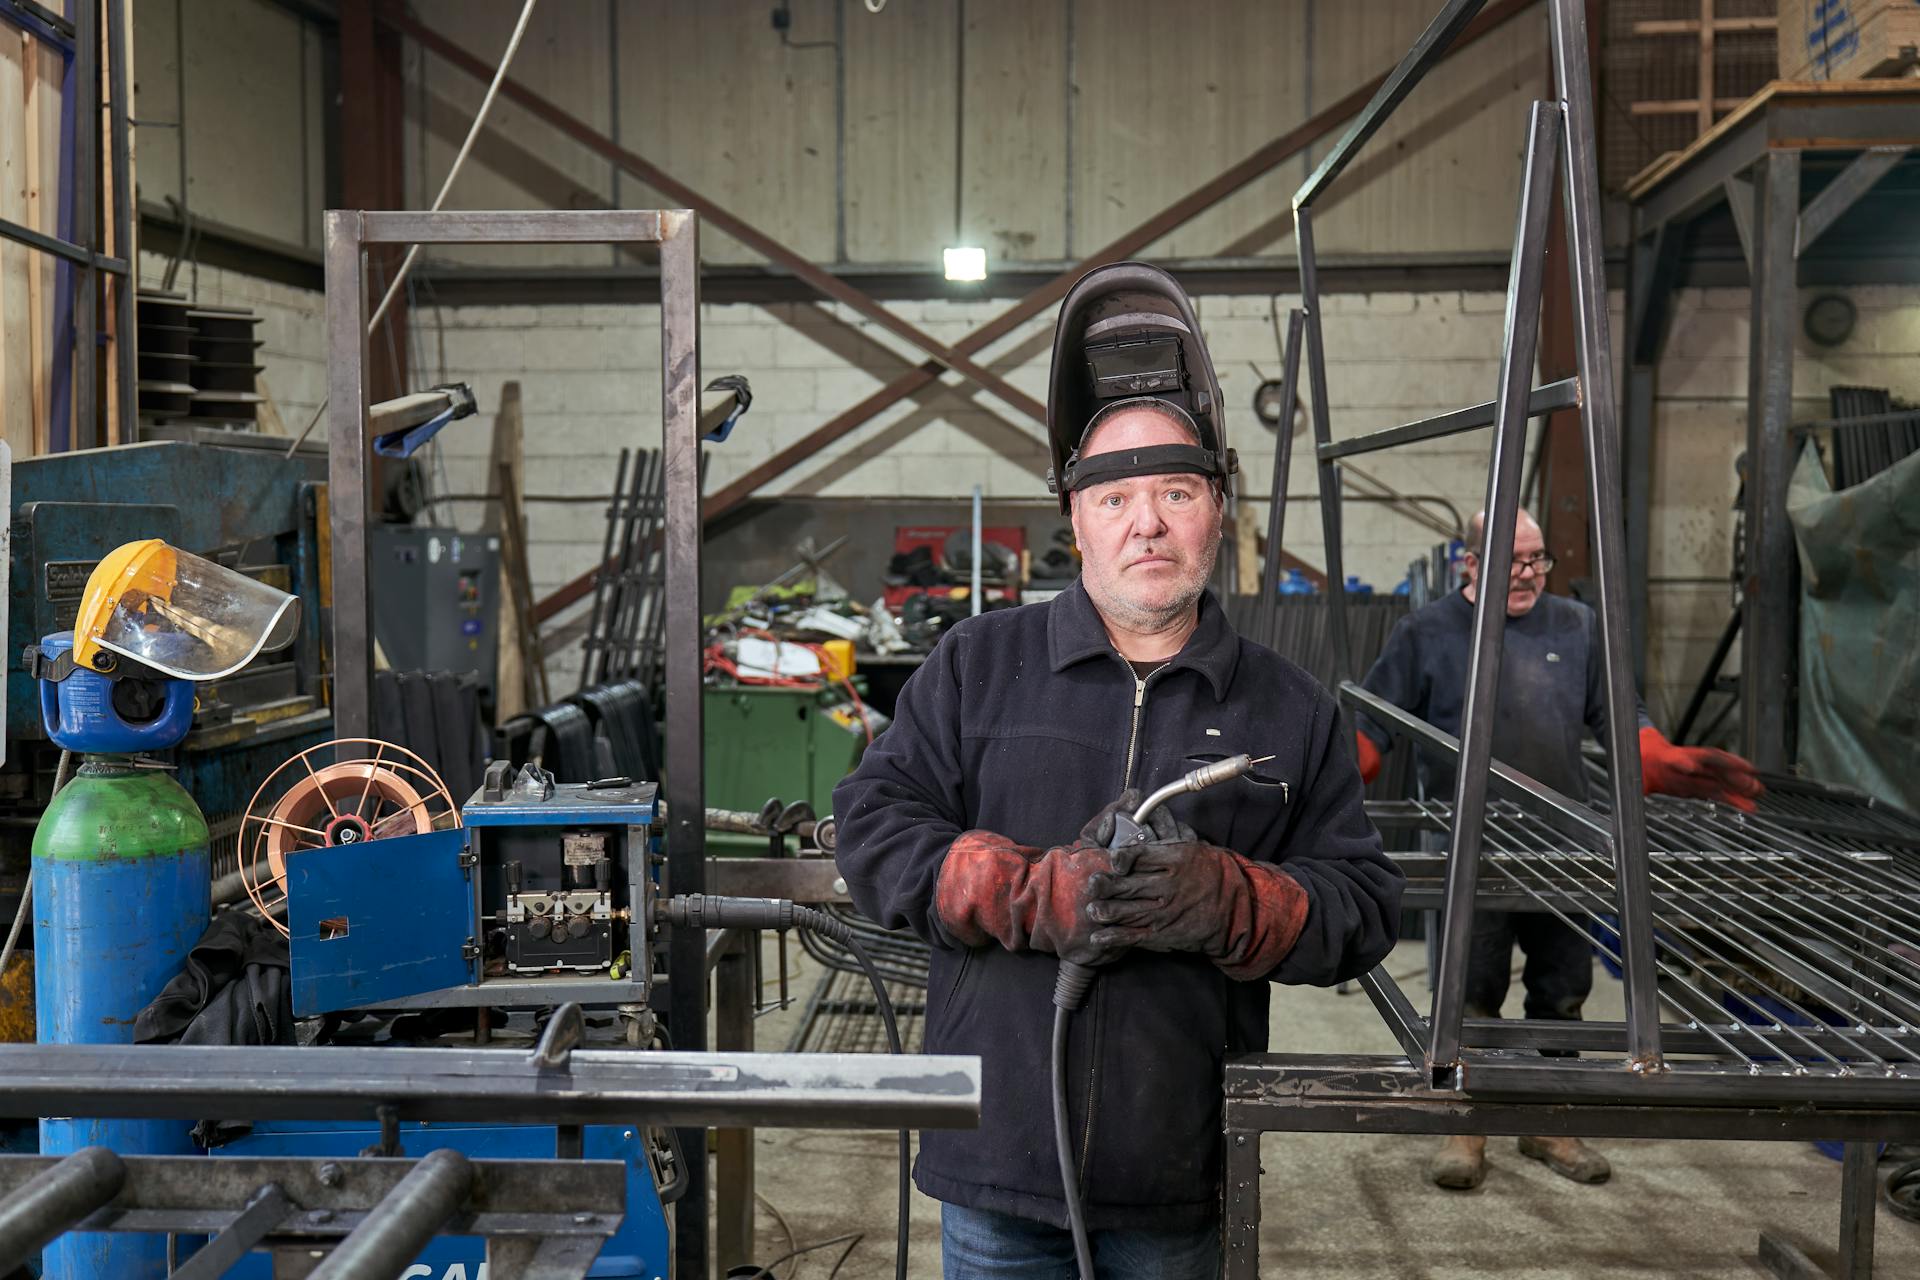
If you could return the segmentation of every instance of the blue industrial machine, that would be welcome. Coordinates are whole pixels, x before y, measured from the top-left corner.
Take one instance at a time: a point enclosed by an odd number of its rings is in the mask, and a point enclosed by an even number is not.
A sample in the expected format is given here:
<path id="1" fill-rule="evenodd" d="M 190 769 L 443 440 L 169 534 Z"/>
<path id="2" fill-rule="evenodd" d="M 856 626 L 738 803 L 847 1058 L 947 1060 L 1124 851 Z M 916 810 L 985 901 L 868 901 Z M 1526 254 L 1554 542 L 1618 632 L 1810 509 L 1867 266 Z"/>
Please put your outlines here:
<path id="1" fill-rule="evenodd" d="M 655 894 L 651 832 L 656 820 L 656 785 L 619 778 L 591 784 L 559 784 L 532 767 L 514 777 L 504 761 L 490 767 L 485 784 L 461 809 L 459 826 L 380 838 L 381 817 L 371 797 L 408 795 L 395 760 L 375 756 L 317 770 L 318 784 L 332 795 L 327 844 L 291 850 L 284 858 L 293 1009 L 301 1018 L 337 1011 L 472 1007 L 493 1011 L 544 1010 L 569 1002 L 618 1012 L 633 1043 L 651 1040 L 652 913 Z M 669 1261 L 662 1182 L 685 1170 L 666 1135 L 604 1125 L 583 1130 L 581 1150 L 587 1159 L 621 1159 L 628 1167 L 627 1220 L 596 1261 L 593 1277 L 665 1277 Z M 445 1147 L 478 1159 L 554 1155 L 560 1137 L 553 1128 L 410 1124 L 400 1128 L 400 1146 L 409 1157 Z M 381 1140 L 378 1128 L 276 1122 L 218 1149 L 215 1156 L 352 1155 Z M 441 1238 L 405 1274 L 419 1277 L 478 1276 L 485 1243 L 477 1238 Z"/>

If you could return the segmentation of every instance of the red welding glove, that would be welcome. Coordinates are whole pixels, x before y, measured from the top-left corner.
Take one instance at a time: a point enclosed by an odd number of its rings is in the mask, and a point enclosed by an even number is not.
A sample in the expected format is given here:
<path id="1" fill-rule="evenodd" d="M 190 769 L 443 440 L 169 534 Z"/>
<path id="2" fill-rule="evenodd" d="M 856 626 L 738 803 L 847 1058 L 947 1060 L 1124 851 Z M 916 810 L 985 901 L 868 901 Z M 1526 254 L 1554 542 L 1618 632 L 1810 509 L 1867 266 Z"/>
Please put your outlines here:
<path id="1" fill-rule="evenodd" d="M 1382 754 L 1368 735 L 1356 730 L 1356 755 L 1360 773 L 1365 784 L 1371 784 L 1379 775 L 1383 766 Z"/>
<path id="2" fill-rule="evenodd" d="M 1713 800 L 1750 812 L 1756 808 L 1755 801 L 1765 790 L 1752 765 L 1743 758 L 1718 749 L 1674 746 L 1655 727 L 1642 727 L 1639 736 L 1644 792 Z"/>
<path id="3" fill-rule="evenodd" d="M 935 911 L 948 934 L 965 946 L 981 946 L 993 941 L 1009 950 L 1046 952 L 1087 966 L 1108 963 L 1128 948 L 1115 940 L 1095 944 L 1091 937 L 1099 927 L 1087 914 L 1090 881 L 1097 875 L 1114 873 L 1113 858 L 1095 838 L 1103 824 L 1110 835 L 1113 812 L 1139 805 L 1138 794 L 1129 792 L 1090 820 L 1075 843 L 1044 849 L 1020 845 L 997 833 L 976 830 L 963 833 L 950 846 L 935 887 Z"/>
<path id="4" fill-rule="evenodd" d="M 1304 926 L 1310 903 L 1305 889 L 1286 872 L 1200 840 L 1185 828 L 1173 841 L 1156 841 L 1139 848 L 1129 874 L 1095 876 L 1088 914 L 1104 928 L 1092 935 L 1094 945 L 1122 945 L 1163 952 L 1187 951 L 1205 955 L 1230 978 L 1247 982 L 1265 977 L 1288 955 Z"/>

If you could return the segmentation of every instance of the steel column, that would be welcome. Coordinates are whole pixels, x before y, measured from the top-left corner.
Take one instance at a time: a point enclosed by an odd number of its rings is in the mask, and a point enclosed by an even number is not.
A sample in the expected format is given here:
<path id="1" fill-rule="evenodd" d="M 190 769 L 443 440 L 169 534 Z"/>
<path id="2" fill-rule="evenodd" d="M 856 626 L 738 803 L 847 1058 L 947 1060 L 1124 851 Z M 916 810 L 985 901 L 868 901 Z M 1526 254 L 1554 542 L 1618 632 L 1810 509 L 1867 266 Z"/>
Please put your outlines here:
<path id="1" fill-rule="evenodd" d="M 1580 376 L 1585 402 L 1584 419 L 1599 635 L 1606 676 L 1607 753 L 1612 765 L 1613 852 L 1619 888 L 1630 1060 L 1640 1069 L 1660 1066 L 1659 1024 L 1638 735 L 1638 702 L 1630 661 L 1628 599 L 1621 504 L 1619 417 L 1615 406 L 1603 240 L 1592 82 L 1584 0 L 1551 0 L 1550 21 L 1555 69 L 1566 119 L 1563 173 Z"/>
<path id="2" fill-rule="evenodd" d="M 724 1275 L 726 1269 L 755 1260 L 754 1129 L 734 1127 L 716 1130 L 715 1194 L 717 1226 L 713 1257 Z M 752 1051 L 754 1043 L 754 1007 L 758 997 L 756 956 L 760 935 L 753 930 L 736 933 L 715 968 L 716 1051 Z"/>
<path id="3" fill-rule="evenodd" d="M 112 215 L 116 255 L 134 267 L 114 281 L 116 334 L 115 341 L 117 398 L 121 420 L 108 437 L 123 444 L 134 440 L 137 421 L 137 331 L 136 300 L 138 276 L 134 231 L 130 133 L 130 83 L 125 66 L 131 52 L 131 33 L 127 20 L 127 0 L 106 0 L 108 49 L 107 80 L 110 103 L 110 160 L 113 183 Z"/>
<path id="4" fill-rule="evenodd" d="M 1437 1074 L 1457 1066 L 1484 820 L 1509 581 L 1539 323 L 1547 237 L 1561 124 L 1560 107 L 1536 101 L 1532 110 L 1506 306 L 1502 355 L 1480 562 L 1454 799 L 1455 827 L 1448 872 L 1448 909 L 1444 912 L 1427 1053 L 1428 1068 Z"/>
<path id="5" fill-rule="evenodd" d="M 1796 553 L 1785 511 L 1786 495 L 1795 456 L 1791 433 L 1794 341 L 1798 314 L 1794 244 L 1799 218 L 1801 155 L 1795 150 L 1774 150 L 1755 168 L 1754 251 L 1751 301 L 1746 494 L 1746 553 L 1741 675 L 1744 754 L 1761 770 L 1784 771 L 1792 764 L 1788 749 L 1795 660 L 1793 649 L 1797 608 L 1792 589 Z"/>
<path id="6" fill-rule="evenodd" d="M 1260 1219 L 1260 1133 L 1229 1129 L 1225 1135 L 1225 1153 L 1223 1174 L 1224 1280 L 1258 1280 L 1258 1230 Z"/>
<path id="7" fill-rule="evenodd" d="M 1674 263 L 1680 238 L 1658 225 L 1649 232 L 1639 227 L 1629 240 L 1628 327 L 1622 430 L 1626 550 L 1633 665 L 1636 682 L 1645 687 L 1646 653 L 1650 622 L 1650 486 L 1658 369 L 1668 329 Z"/>
<path id="8" fill-rule="evenodd" d="M 85 449 L 101 445 L 96 368 L 99 337 L 97 309 L 99 277 L 91 256 L 98 253 L 96 204 L 99 176 L 99 15 L 96 0 L 83 0 L 73 6 L 75 53 L 73 70 L 75 124 L 73 136 L 72 239 L 89 254 L 89 260 L 74 272 L 74 415 L 72 448 Z"/>
<path id="9" fill-rule="evenodd" d="M 662 603 L 666 624 L 665 725 L 666 879 L 667 894 L 704 893 L 704 734 L 702 685 L 701 538 L 698 330 L 699 321 L 698 226 L 693 213 L 663 214 L 661 250 L 661 320 L 663 412 L 662 462 L 665 472 L 665 588 Z M 669 1026 L 676 1048 L 699 1051 L 707 1045 L 707 989 L 704 939 L 698 930 L 676 929 L 669 938 Z M 690 1129 L 681 1131 L 682 1149 L 688 1153 L 689 1184 L 683 1203 L 692 1211 L 676 1214 L 675 1259 L 683 1275 L 705 1277 L 710 1266 L 707 1233 L 708 1175 L 705 1132 Z"/>
<path id="10" fill-rule="evenodd" d="M 1266 545 L 1260 584 L 1263 611 L 1270 620 L 1276 612 L 1286 505 L 1294 431 L 1293 406 L 1297 403 L 1298 379 L 1305 316 L 1300 308 L 1289 310 L 1287 333 L 1283 358 L 1282 390 L 1283 420 L 1277 428 Z"/>
<path id="11" fill-rule="evenodd" d="M 1842 1171 L 1838 1280 L 1872 1280 L 1876 1206 L 1879 1187 L 1877 1171 L 1879 1142 L 1855 1140 L 1845 1144 Z"/>
<path id="12" fill-rule="evenodd" d="M 1305 316 L 1306 356 L 1323 528 L 1329 635 L 1333 651 L 1333 676 L 1336 684 L 1354 676 L 1345 608 L 1344 573 L 1340 531 L 1341 485 L 1337 463 L 1319 454 L 1332 444 L 1324 344 L 1310 207 L 1296 203 L 1294 210 L 1296 249 L 1300 275 L 1301 309 Z"/>
<path id="13" fill-rule="evenodd" d="M 333 596 L 332 699 L 335 737 L 370 737 L 373 654 L 367 527 L 370 512 L 369 447 L 364 434 L 368 410 L 368 346 L 362 252 L 365 214 L 357 210 L 329 210 L 325 216 L 325 267 L 329 354 L 328 375 L 328 504 L 330 516 Z"/>

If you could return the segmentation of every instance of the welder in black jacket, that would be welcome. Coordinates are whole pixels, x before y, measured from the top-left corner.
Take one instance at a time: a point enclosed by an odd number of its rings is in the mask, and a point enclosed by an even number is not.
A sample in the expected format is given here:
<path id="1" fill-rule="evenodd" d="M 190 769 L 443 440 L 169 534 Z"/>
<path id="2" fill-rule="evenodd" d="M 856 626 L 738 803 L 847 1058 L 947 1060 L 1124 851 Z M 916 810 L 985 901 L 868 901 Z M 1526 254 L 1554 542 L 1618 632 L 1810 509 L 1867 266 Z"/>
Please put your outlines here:
<path id="1" fill-rule="evenodd" d="M 1222 1058 L 1267 1047 L 1268 981 L 1327 985 L 1362 974 L 1394 945 L 1402 880 L 1362 810 L 1360 776 L 1330 696 L 1298 667 L 1236 635 L 1204 587 L 1213 566 L 1233 462 L 1220 433 L 1218 390 L 1188 301 L 1169 275 L 1141 264 L 1115 264 L 1086 276 L 1062 304 L 1049 402 L 1056 461 L 1051 477 L 1084 556 L 1081 580 L 1050 603 L 985 614 L 957 625 L 903 689 L 894 723 L 835 792 L 839 865 L 856 905 L 884 925 L 909 927 L 933 945 L 926 1018 L 928 1051 L 980 1055 L 985 1076 L 979 1129 L 924 1133 L 915 1181 L 943 1204 L 943 1254 L 948 1278 L 1057 1276 L 1073 1257 L 1050 1123 L 1048 1035 L 1058 957 L 1101 966 L 1090 995 L 1071 1025 L 1068 1102 L 1080 1185 L 1101 1277 L 1212 1278 L 1217 1272 Z M 1204 763 L 1240 753 L 1273 757 L 1246 777 L 1171 802 L 1130 872 L 1120 875 L 1104 847 L 1117 797 L 1153 789 Z"/>

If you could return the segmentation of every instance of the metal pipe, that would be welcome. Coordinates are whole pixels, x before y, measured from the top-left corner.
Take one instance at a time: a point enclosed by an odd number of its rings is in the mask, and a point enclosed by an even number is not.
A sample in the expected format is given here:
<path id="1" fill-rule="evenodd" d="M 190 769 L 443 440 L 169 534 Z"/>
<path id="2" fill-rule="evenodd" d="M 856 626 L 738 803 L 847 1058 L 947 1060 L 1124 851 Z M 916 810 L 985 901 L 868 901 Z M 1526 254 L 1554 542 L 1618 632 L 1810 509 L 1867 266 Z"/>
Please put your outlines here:
<path id="1" fill-rule="evenodd" d="M 1555 75 L 1565 116 L 1564 161 L 1565 223 L 1572 277 L 1578 372 L 1583 395 L 1583 437 L 1586 451 L 1598 626 L 1605 674 L 1604 701 L 1608 723 L 1606 747 L 1613 770 L 1613 853 L 1619 890 L 1630 1059 L 1635 1069 L 1658 1069 L 1661 1060 L 1645 850 L 1646 840 L 1638 735 L 1638 704 L 1631 665 L 1630 607 L 1624 556 L 1619 424 L 1613 377 L 1592 80 L 1584 0 L 1551 0 L 1550 27 Z"/>
<path id="2" fill-rule="evenodd" d="M 1278 606 L 1278 589 L 1282 556 L 1283 536 L 1294 432 L 1293 409 L 1298 397 L 1298 382 L 1305 315 L 1297 306 L 1289 311 L 1283 359 L 1281 400 L 1283 419 L 1276 429 L 1276 449 L 1271 488 L 1267 533 L 1267 549 L 1262 568 L 1261 594 L 1266 633 L 1271 637 Z"/>
<path id="3" fill-rule="evenodd" d="M 1428 1067 L 1436 1072 L 1458 1066 L 1476 887 L 1482 843 L 1509 585 L 1545 266 L 1544 250 L 1553 203 L 1554 171 L 1562 119 L 1557 105 L 1537 101 L 1532 109 L 1508 292 L 1495 426 L 1473 627 L 1454 800 L 1455 821 L 1430 1026 Z"/>
<path id="4" fill-rule="evenodd" d="M 972 616 L 978 616 L 981 611 L 982 569 L 981 565 L 982 547 L 982 486 L 976 483 L 972 488 L 971 503 L 971 567 L 970 580 L 971 594 L 970 599 Z"/>
<path id="5" fill-rule="evenodd" d="M 431 1239 L 458 1213 L 474 1185 L 475 1170 L 463 1154 L 444 1147 L 422 1157 L 394 1189 L 370 1210 L 365 1218 L 311 1273 L 313 1280 L 361 1280 L 396 1275 L 407 1268 Z"/>
<path id="6" fill-rule="evenodd" d="M 118 1156 L 106 1147 L 90 1146 L 73 1153 L 0 1201 L 0 1272 L 10 1273 L 36 1255 L 41 1247 L 114 1199 L 125 1185 L 128 1169 Z"/>
<path id="7" fill-rule="evenodd" d="M 1316 449 L 1332 444 L 1324 344 L 1311 212 L 1306 207 L 1296 207 L 1294 215 L 1302 310 L 1305 315 L 1306 351 L 1312 420 Z M 1341 537 L 1341 483 L 1339 469 L 1331 459 L 1317 459 L 1323 530 L 1325 571 L 1328 594 L 1328 633 L 1333 650 L 1332 677 L 1336 684 L 1352 678 Z"/>
<path id="8" fill-rule="evenodd" d="M 73 242 L 85 249 L 90 259 L 74 272 L 74 394 L 75 414 L 71 444 L 77 450 L 100 445 L 96 373 L 98 330 L 97 305 L 98 275 L 91 258 L 98 253 L 96 203 L 99 192 L 99 10 L 95 0 L 74 5 L 75 50 L 73 83 L 76 116 L 74 133 Z"/>
<path id="9" fill-rule="evenodd" d="M 110 160 L 113 183 L 112 212 L 115 248 L 120 256 L 130 262 L 134 259 L 129 95 L 130 89 L 126 68 L 131 35 L 126 19 L 126 0 L 107 0 L 107 81 L 110 100 Z M 137 356 L 138 336 L 135 306 L 138 272 L 136 263 L 133 269 L 121 274 L 115 283 L 116 365 L 115 373 L 121 428 L 113 437 L 123 443 L 132 442 L 137 432 Z"/>

